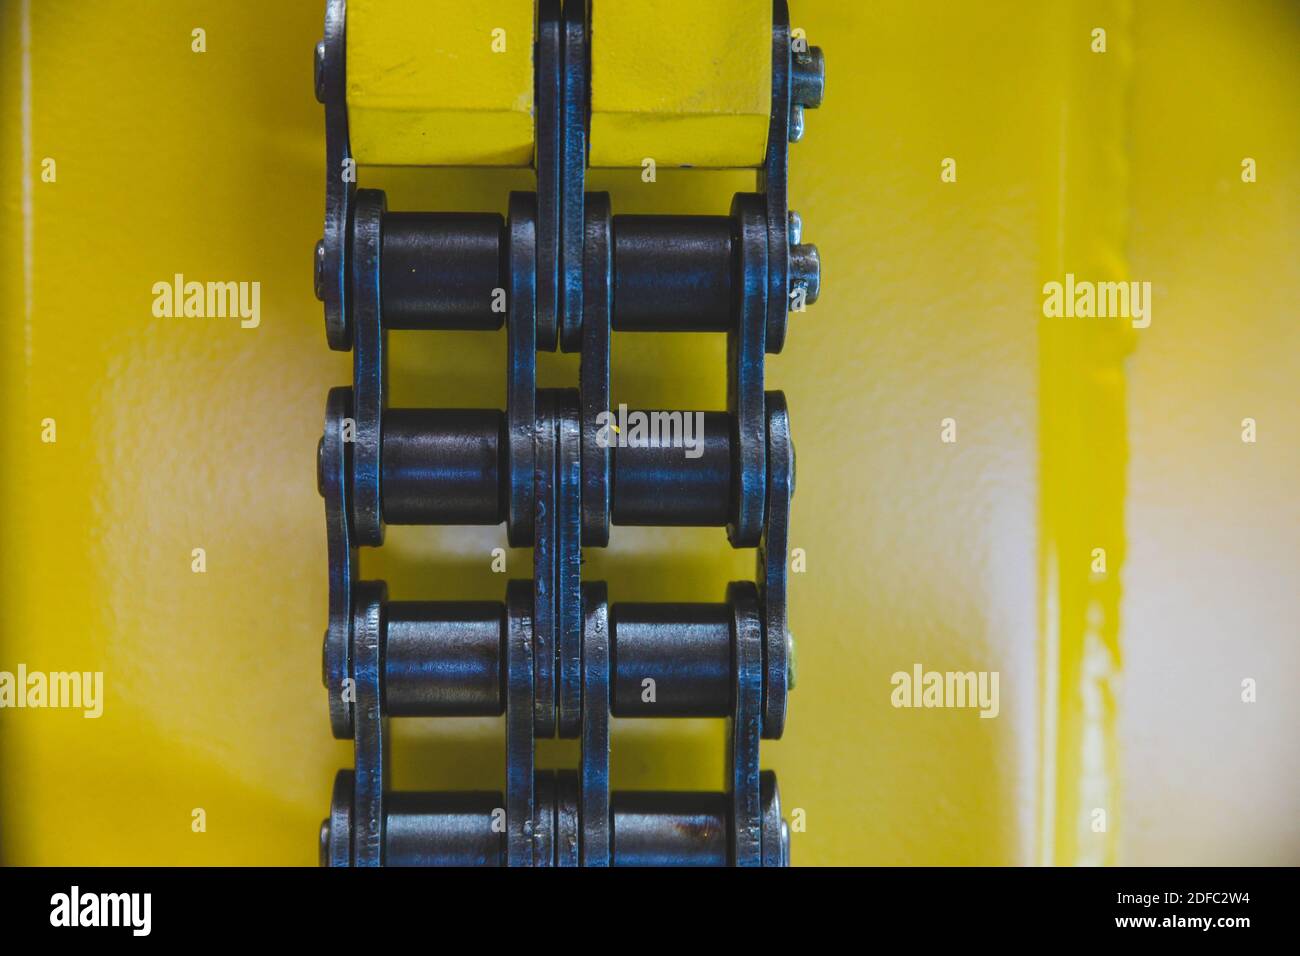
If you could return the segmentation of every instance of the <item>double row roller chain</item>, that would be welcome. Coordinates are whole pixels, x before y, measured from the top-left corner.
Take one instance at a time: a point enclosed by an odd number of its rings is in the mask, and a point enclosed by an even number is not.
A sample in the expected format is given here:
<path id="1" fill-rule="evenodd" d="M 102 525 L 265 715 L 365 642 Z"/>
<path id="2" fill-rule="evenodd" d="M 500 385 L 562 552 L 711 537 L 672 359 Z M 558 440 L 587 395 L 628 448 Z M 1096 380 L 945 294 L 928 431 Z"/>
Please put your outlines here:
<path id="1" fill-rule="evenodd" d="M 820 264 L 786 204 L 788 143 L 802 133 L 802 109 L 821 102 L 821 51 L 792 51 L 785 0 L 774 2 L 772 126 L 759 192 L 736 194 L 728 216 L 615 216 L 607 193 L 585 193 L 589 21 L 583 0 L 539 2 L 536 47 L 537 191 L 510 193 L 507 215 L 389 212 L 383 192 L 359 188 L 337 173 L 350 155 L 345 94 L 345 1 L 328 0 L 324 39 L 317 47 L 316 89 L 327 116 L 326 232 L 316 251 L 316 293 L 324 301 L 328 344 L 353 353 L 353 383 L 330 390 L 316 467 L 326 512 L 330 587 L 322 669 L 333 733 L 354 743 L 354 768 L 339 772 L 321 838 L 321 862 L 330 865 L 786 865 L 790 846 L 774 774 L 759 771 L 759 741 L 782 735 L 793 671 L 786 605 L 788 526 L 795 468 L 786 398 L 764 387 L 764 355 L 781 351 L 790 308 L 817 298 Z M 610 441 L 610 357 L 613 331 L 720 332 L 727 334 L 727 409 L 703 412 L 696 458 L 677 448 Z M 731 547 L 756 549 L 756 579 L 730 583 L 717 604 L 609 604 L 605 582 L 581 580 L 582 547 L 607 547 L 611 526 L 724 526 Z M 533 579 L 509 581 L 503 602 L 389 601 L 384 583 L 359 578 L 358 548 L 383 546 L 386 525 L 501 525 L 513 547 L 533 548 Z M 506 409 L 389 408 L 387 398 L 387 332 L 391 329 L 498 331 L 506 328 Z M 389 789 L 388 722 L 391 717 L 505 716 L 506 792 L 406 793 Z M 610 792 L 610 718 L 716 717 L 729 719 L 727 778 L 718 793 Z M 557 348 L 581 353 L 578 389 L 538 389 L 535 354 Z M 581 740 L 580 767 L 556 772 L 536 767 L 535 741 L 556 736 Z M 654 705 L 641 700 L 647 678 L 658 688 Z"/>

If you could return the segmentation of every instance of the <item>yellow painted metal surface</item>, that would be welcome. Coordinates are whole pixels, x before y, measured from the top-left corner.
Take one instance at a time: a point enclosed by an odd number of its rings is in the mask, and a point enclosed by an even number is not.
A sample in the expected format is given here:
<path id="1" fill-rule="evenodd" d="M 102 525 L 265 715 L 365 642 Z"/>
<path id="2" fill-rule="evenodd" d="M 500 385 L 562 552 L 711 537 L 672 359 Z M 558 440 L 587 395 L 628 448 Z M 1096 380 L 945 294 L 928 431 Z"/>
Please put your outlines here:
<path id="1" fill-rule="evenodd" d="M 1038 863 L 1111 864 L 1118 862 L 1119 759 L 1116 726 L 1120 672 L 1120 583 L 1125 566 L 1124 508 L 1128 457 L 1125 361 L 1140 333 L 1129 320 L 1040 318 L 1039 420 L 1040 692 L 1043 700 L 1039 742 Z M 1128 0 L 1102 2 L 1057 4 L 1050 11 L 1048 42 L 1057 68 L 1048 74 L 1040 250 L 1040 283 L 1065 282 L 1067 274 L 1090 282 L 1130 282 L 1128 265 L 1131 195 L 1129 138 L 1133 62 L 1132 7 Z M 1105 29 L 1105 52 L 1091 37 L 1093 28 Z"/>
<path id="2" fill-rule="evenodd" d="M 1287 118 L 1300 106 L 1300 18 L 1294 5 L 1268 2 L 1205 5 L 1115 2 L 1060 6 L 1050 48 L 1058 64 L 1047 102 L 1044 193 L 1040 279 L 1082 278 L 1150 283 L 1149 315 L 1129 322 L 1043 320 L 1040 342 L 1040 561 L 1043 720 L 1040 741 L 1037 861 L 1062 864 L 1295 864 L 1300 861 L 1300 747 L 1300 705 L 1286 687 L 1300 670 L 1300 650 L 1293 639 L 1300 563 L 1297 424 L 1300 340 L 1293 317 L 1300 280 L 1300 136 Z M 1243 441 L 1246 419 L 1269 423 L 1258 441 Z M 1272 687 L 1247 701 L 1246 680 Z"/>
<path id="3" fill-rule="evenodd" d="M 1154 284 L 1157 305 L 1151 327 L 1140 332 L 1128 375 L 1130 461 L 1126 510 L 1127 549 L 1121 615 L 1124 656 L 1118 725 L 1122 772 L 1122 863 L 1300 865 L 1300 695 L 1294 691 L 1300 665 L 1296 623 L 1300 618 L 1300 322 L 1300 123 L 1300 6 L 1283 2 L 1216 3 L 1190 16 L 1186 5 L 1167 1 L 1151 8 L 1142 0 L 1133 22 L 1131 273 Z M 1246 418 L 1257 425 L 1255 442 L 1243 442 Z M 1243 700 L 1247 679 L 1255 683 L 1254 703 Z M 1250 159 L 1254 182 L 1242 181 Z"/>
<path id="4" fill-rule="evenodd" d="M 425 165 L 529 165 L 534 153 L 534 76 L 533 51 L 535 8 L 534 0 L 477 0 L 471 4 L 452 0 L 349 0 L 347 12 L 347 95 L 351 142 L 356 160 L 364 164 Z"/>
<path id="5" fill-rule="evenodd" d="M 749 167 L 762 165 L 767 139 L 771 97 L 771 0 L 723 0 L 704 4 L 687 0 L 653 3 L 604 2 L 592 3 L 590 163 L 598 167 L 640 167 L 648 157 L 658 166 Z"/>
<path id="6" fill-rule="evenodd" d="M 1297 16 L 1291 3 L 1078 5 L 793 0 L 793 20 L 829 59 L 828 98 L 793 153 L 790 194 L 825 262 L 824 290 L 768 364 L 768 385 L 788 393 L 800 467 L 791 533 L 807 564 L 790 582 L 800 670 L 785 740 L 763 744 L 794 822 L 794 863 L 1299 862 L 1296 650 L 1297 302 L 1300 296 Z M 322 114 L 311 93 L 310 51 L 320 32 L 320 3 L 16 1 L 0 6 L 0 457 L 0 669 L 102 671 L 103 716 L 53 709 L 0 710 L 0 861 L 8 863 L 313 863 L 332 776 L 352 755 L 329 735 L 319 671 L 326 598 L 325 524 L 312 469 L 327 388 L 350 380 L 350 357 L 327 350 L 309 267 L 321 220 Z M 720 529 L 614 529 L 609 550 L 587 552 L 584 575 L 610 580 L 613 600 L 721 600 L 726 581 L 752 575 L 752 553 L 730 551 Z M 395 599 L 501 599 L 505 577 L 490 570 L 503 528 L 391 528 L 385 548 L 363 553 L 364 574 L 388 579 Z M 504 335 L 406 332 L 391 336 L 392 404 L 500 407 L 504 399 Z M 723 338 L 624 334 L 614 337 L 613 401 L 641 407 L 723 407 Z M 505 773 L 500 720 L 397 721 L 393 781 L 401 788 L 500 788 Z M 616 787 L 717 788 L 723 773 L 719 723 L 617 721 L 612 768 Z M 360 184 L 387 189 L 392 209 L 504 210 L 507 189 L 530 187 L 527 169 L 363 169 Z M 1080 328 L 1044 318 L 1042 284 L 1062 271 L 1153 282 L 1154 316 L 1148 329 Z M 590 188 L 611 190 L 616 211 L 722 213 L 753 173 L 669 170 L 648 184 L 637 169 L 594 170 Z M 1000 672 L 1000 712 L 892 707 L 891 674 L 923 668 Z M 181 273 L 187 281 L 260 282 L 258 321 L 156 316 L 154 286 Z M 572 386 L 576 356 L 543 355 L 541 385 Z M 573 766 L 577 748 L 560 741 L 539 748 L 543 766 Z M 1097 805 L 1114 810 L 1096 840 L 1077 823 Z M 1091 580 L 1094 546 L 1108 547 L 1107 579 Z M 1091 53 L 1091 19 L 1109 30 L 1107 53 Z M 510 575 L 530 574 L 528 551 L 509 551 Z M 1258 420 L 1258 442 L 1240 441 L 1243 418 Z M 1254 677 L 1258 702 L 1241 702 L 1241 679 Z M 1258 181 L 1241 182 L 1242 158 L 1257 160 Z"/>

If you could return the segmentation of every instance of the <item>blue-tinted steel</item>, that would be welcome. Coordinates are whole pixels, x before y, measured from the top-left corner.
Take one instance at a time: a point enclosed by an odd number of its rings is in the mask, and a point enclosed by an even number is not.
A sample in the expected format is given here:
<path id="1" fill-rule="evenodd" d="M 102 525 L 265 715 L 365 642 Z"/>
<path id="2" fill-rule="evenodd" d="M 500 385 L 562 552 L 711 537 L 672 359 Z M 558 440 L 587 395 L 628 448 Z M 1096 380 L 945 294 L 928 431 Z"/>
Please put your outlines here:
<path id="1" fill-rule="evenodd" d="M 582 737 L 580 779 L 581 866 L 609 866 L 611 851 L 610 816 L 610 707 L 611 647 L 606 586 L 602 581 L 583 584 L 582 687 Z"/>
<path id="2" fill-rule="evenodd" d="M 603 548 L 608 545 L 611 501 L 611 454 L 608 440 L 601 438 L 600 414 L 609 412 L 611 313 L 613 288 L 611 219 L 609 193 L 593 193 L 587 199 L 585 218 L 585 242 L 582 252 L 582 269 L 585 288 L 581 320 L 582 348 L 580 375 L 582 426 L 582 544 Z"/>
<path id="3" fill-rule="evenodd" d="M 537 424 L 536 401 L 536 339 L 535 316 L 536 264 L 536 196 L 528 193 L 512 192 L 509 199 L 507 258 L 509 277 L 507 308 L 507 449 L 509 490 L 507 516 L 508 540 L 514 548 L 532 545 L 534 512 L 534 434 Z"/>
<path id="4" fill-rule="evenodd" d="M 556 772 L 555 862 L 556 866 L 568 868 L 580 866 L 579 778 L 577 772 L 570 770 L 561 770 Z"/>
<path id="5" fill-rule="evenodd" d="M 582 516 L 581 427 L 577 390 L 568 389 L 555 392 L 557 457 L 556 512 L 557 541 L 555 589 L 556 597 L 557 703 L 557 726 L 560 737 L 573 738 L 580 734 L 583 703 L 581 676 L 583 620 L 581 589 L 581 534 Z"/>
<path id="6" fill-rule="evenodd" d="M 555 840 L 558 827 L 556 796 L 556 773 L 552 770 L 539 770 L 535 772 L 534 783 L 536 804 L 534 860 L 534 867 L 552 867 L 557 865 Z"/>
<path id="7" fill-rule="evenodd" d="M 492 812 L 501 806 L 499 794 L 494 792 L 466 791 L 453 793 L 413 793 L 395 792 L 388 797 L 385 833 L 385 865 L 400 867 L 454 866 L 494 867 L 502 865 L 505 853 L 504 834 L 492 830 Z"/>
<path id="8" fill-rule="evenodd" d="M 388 409 L 384 414 L 382 440 L 382 477 L 383 517 L 387 524 L 448 525 L 497 525 L 504 519 L 505 510 L 502 451 L 504 447 L 504 416 L 495 409 Z"/>
<path id="9" fill-rule="evenodd" d="M 555 488 L 557 474 L 556 390 L 543 389 L 537 393 L 534 490 L 535 494 L 533 597 L 534 605 L 532 628 L 535 721 L 534 732 L 540 738 L 553 738 L 556 729 L 557 591 L 558 508 Z"/>
<path id="10" fill-rule="evenodd" d="M 825 79 L 825 65 L 823 51 L 818 47 L 813 46 L 806 49 L 792 50 L 791 75 L 791 102 L 812 109 L 820 106 L 824 97 Z"/>
<path id="11" fill-rule="evenodd" d="M 502 652 L 505 630 L 505 608 L 498 602 L 459 602 L 390 602 L 387 607 L 384 650 L 384 705 L 389 716 L 497 716 L 504 711 Z"/>
<path id="12" fill-rule="evenodd" d="M 617 331 L 729 331 L 735 322 L 736 304 L 733 289 L 735 220 L 729 216 L 618 215 L 614 219 L 614 275 L 613 328 Z"/>
<path id="13" fill-rule="evenodd" d="M 336 775 L 333 785 L 329 818 L 323 823 L 321 843 L 321 866 L 346 867 L 351 865 L 352 805 L 355 782 L 353 770 L 340 770 Z"/>
<path id="14" fill-rule="evenodd" d="M 767 152 L 757 187 L 764 194 L 768 249 L 766 350 L 774 354 L 782 350 L 786 334 L 789 304 L 788 255 L 788 206 L 789 130 L 791 103 L 791 80 L 790 76 L 791 42 L 787 0 L 773 0 L 773 41 L 772 54 L 773 80 Z"/>
<path id="15" fill-rule="evenodd" d="M 646 410 L 636 414 L 650 416 L 666 414 L 680 416 L 684 427 L 687 417 L 702 414 L 703 432 L 699 436 L 699 457 L 687 457 L 684 447 L 627 444 L 610 449 L 612 460 L 612 516 L 614 524 L 626 526 L 725 526 L 733 514 L 732 497 L 736 483 L 733 470 L 732 416 L 723 412 L 665 412 Z M 619 436 L 611 432 L 609 437 L 616 440 Z"/>
<path id="16" fill-rule="evenodd" d="M 318 449 L 318 484 L 325 503 L 329 568 L 329 614 L 323 649 L 323 681 L 327 694 L 331 726 L 334 736 L 340 739 L 351 738 L 353 731 L 353 716 L 350 695 L 345 695 L 345 680 L 351 677 L 351 638 L 353 587 L 357 577 L 358 562 L 356 545 L 351 532 L 349 494 L 351 462 L 351 443 L 344 440 L 345 420 L 352 418 L 352 388 L 336 387 L 328 392 L 323 436 Z"/>
<path id="17" fill-rule="evenodd" d="M 619 867 L 674 866 L 727 866 L 729 857 L 729 809 L 726 794 L 705 792 L 660 792 L 634 791 L 616 793 L 612 800 L 612 825 L 615 836 L 612 864 Z"/>
<path id="18" fill-rule="evenodd" d="M 507 866 L 534 866 L 535 787 L 534 772 L 534 694 L 532 632 L 532 612 L 533 596 L 530 581 L 512 580 L 507 586 L 506 685 L 506 799 Z"/>
<path id="19" fill-rule="evenodd" d="M 785 396 L 779 391 L 766 392 L 768 489 L 766 499 L 767 510 L 762 539 L 757 554 L 757 577 L 764 618 L 765 666 L 763 693 L 763 737 L 779 740 L 784 730 L 788 692 L 788 629 L 787 606 L 788 532 L 790 509 L 794 486 L 794 455 Z"/>
<path id="20" fill-rule="evenodd" d="M 779 790 L 775 773 L 771 771 L 762 771 L 760 775 L 760 799 L 762 807 L 762 866 L 767 867 L 785 867 L 789 865 L 789 831 L 788 826 L 782 817 Z"/>
<path id="21" fill-rule="evenodd" d="M 609 612 L 615 670 L 613 681 L 612 712 L 616 717 L 725 717 L 731 714 L 733 683 L 732 642 L 732 609 L 726 604 L 654 603 L 650 604 L 618 603 Z M 647 699 L 645 680 L 653 680 L 653 699 Z"/>
<path id="22" fill-rule="evenodd" d="M 561 134 L 561 242 L 559 263 L 561 348 L 568 353 L 583 348 L 582 329 L 584 318 L 584 199 L 589 110 L 590 66 L 588 40 L 589 25 L 586 0 L 566 0 L 564 11 L 562 123 Z"/>
<path id="23" fill-rule="evenodd" d="M 383 191 L 364 189 L 357 192 L 353 226 L 352 279 L 355 439 L 353 453 L 353 528 L 360 546 L 380 546 L 384 535 L 380 494 L 380 466 L 383 412 L 387 392 L 386 347 L 387 333 L 382 321 L 380 268 L 382 241 L 382 226 L 386 200 Z"/>
<path id="24" fill-rule="evenodd" d="M 821 50 L 792 50 L 785 0 L 773 4 L 773 100 L 769 146 L 757 194 L 736 195 L 729 217 L 611 216 L 607 194 L 583 195 L 590 85 L 588 4 L 540 0 L 535 56 L 539 193 L 511 193 L 508 215 L 386 213 L 383 192 L 355 189 L 342 164 L 350 158 L 347 134 L 343 1 L 328 0 L 325 37 L 316 50 L 317 97 L 327 106 L 327 217 L 314 277 L 331 347 L 354 350 L 354 388 L 331 390 L 318 458 L 318 486 L 325 499 L 330 563 L 330 611 L 323 666 L 334 733 L 353 737 L 356 769 L 340 773 L 321 839 L 322 861 L 334 865 L 786 865 L 790 849 L 774 775 L 758 772 L 759 738 L 781 736 L 788 688 L 786 594 L 789 504 L 794 487 L 794 458 L 784 397 L 764 390 L 764 354 L 781 350 L 792 291 L 816 300 L 821 269 L 815 247 L 804 244 L 787 206 L 788 141 L 825 88 Z M 597 417 L 609 407 L 610 337 L 613 329 L 628 331 L 728 331 L 728 412 L 706 413 L 698 458 L 681 447 L 621 447 Z M 723 605 L 608 605 L 604 583 L 581 583 L 581 545 L 605 546 L 611 521 L 631 524 L 726 525 L 733 547 L 758 547 L 758 583 L 732 583 Z M 384 523 L 493 524 L 505 519 L 512 546 L 534 546 L 534 580 L 509 582 L 505 605 L 481 602 L 386 602 L 383 583 L 357 581 L 357 546 L 382 544 Z M 385 409 L 387 329 L 496 329 L 502 323 L 498 288 L 506 289 L 507 410 Z M 496 715 L 506 711 L 506 793 L 389 794 L 386 789 L 386 716 Z M 610 795 L 610 719 L 619 716 L 730 716 L 726 793 Z M 536 351 L 557 347 L 582 351 L 579 392 L 536 389 Z M 557 731 L 582 739 L 580 772 L 535 771 L 535 739 Z M 653 704 L 641 698 L 646 677 L 657 684 Z"/>
<path id="25" fill-rule="evenodd" d="M 496 214 L 388 212 L 383 219 L 381 287 L 384 326 L 388 329 L 411 330 L 455 329 L 489 331 L 501 328 L 505 315 L 496 305 L 496 290 L 504 287 L 503 273 L 504 219 Z"/>
<path id="26" fill-rule="evenodd" d="M 355 783 L 353 806 L 353 865 L 358 866 L 382 866 L 383 862 L 384 793 L 386 786 L 387 719 L 382 707 L 382 659 L 383 606 L 386 596 L 385 584 L 360 580 L 355 586 L 352 663 L 355 696 L 354 735 Z"/>
<path id="27" fill-rule="evenodd" d="M 820 254 L 817 246 L 803 243 L 791 245 L 789 251 L 789 279 L 791 291 L 791 307 L 796 306 L 795 295 L 802 291 L 802 305 L 806 306 L 815 303 L 819 297 L 821 276 Z"/>
<path id="28" fill-rule="evenodd" d="M 554 351 L 557 345 L 559 302 L 558 276 L 560 257 L 561 213 L 561 146 L 563 49 L 559 0 L 538 0 L 534 55 L 535 73 L 535 122 L 537 205 L 537 350 Z"/>
<path id="29" fill-rule="evenodd" d="M 344 174 L 355 169 L 351 157 L 346 98 L 346 67 L 345 44 L 346 0 L 327 0 L 323 39 L 316 47 L 316 97 L 325 107 L 326 157 L 325 221 L 323 238 L 316 251 L 316 295 L 324 304 L 327 341 L 331 349 L 346 350 L 352 346 L 352 332 L 349 311 L 349 234 L 356 176 Z"/>
<path id="30" fill-rule="evenodd" d="M 727 866 L 731 833 L 730 806 L 727 793 L 631 791 L 611 794 L 607 811 L 610 866 Z M 395 792 L 385 794 L 385 866 L 500 866 L 508 860 L 508 838 L 493 824 L 502 800 L 500 793 L 477 791 L 455 792 Z M 533 866 L 580 866 L 578 776 L 572 771 L 542 771 L 534 774 L 536 821 Z M 336 780 L 331 815 L 321 827 L 321 854 L 324 865 L 350 865 L 352 771 L 341 771 Z M 780 817 L 780 804 L 774 775 L 765 771 L 760 778 L 762 817 L 762 858 L 765 866 L 789 865 L 788 831 Z"/>
<path id="31" fill-rule="evenodd" d="M 733 674 L 733 609 L 729 604 L 687 603 L 618 604 L 609 609 L 593 604 L 592 591 L 583 600 L 580 637 L 609 617 L 610 714 L 624 718 L 725 717 L 732 713 Z M 391 716 L 495 716 L 503 713 L 505 606 L 496 602 L 445 601 L 441 602 L 390 602 L 384 606 L 383 672 L 385 712 Z M 590 646 L 579 643 L 570 668 L 567 648 L 561 651 L 560 687 L 563 695 L 576 688 L 581 704 L 584 668 L 595 659 Z M 586 582 L 584 592 L 599 586 L 603 595 L 604 582 Z M 654 695 L 646 695 L 646 680 L 653 680 Z"/>
<path id="32" fill-rule="evenodd" d="M 763 521 L 766 487 L 766 427 L 763 397 L 767 306 L 768 246 L 763 197 L 759 194 L 739 193 L 733 198 L 732 215 L 737 221 L 739 261 L 736 323 L 728 333 L 728 409 L 733 417 L 733 474 L 732 513 L 727 530 L 732 547 L 757 547 Z"/>
<path id="33" fill-rule="evenodd" d="M 751 582 L 732 582 L 728 588 L 728 601 L 733 611 L 733 639 L 734 671 L 733 711 L 728 742 L 728 785 L 730 800 L 732 832 L 732 865 L 749 867 L 761 865 L 761 808 L 759 786 L 759 745 L 762 726 L 763 638 L 756 586 Z"/>

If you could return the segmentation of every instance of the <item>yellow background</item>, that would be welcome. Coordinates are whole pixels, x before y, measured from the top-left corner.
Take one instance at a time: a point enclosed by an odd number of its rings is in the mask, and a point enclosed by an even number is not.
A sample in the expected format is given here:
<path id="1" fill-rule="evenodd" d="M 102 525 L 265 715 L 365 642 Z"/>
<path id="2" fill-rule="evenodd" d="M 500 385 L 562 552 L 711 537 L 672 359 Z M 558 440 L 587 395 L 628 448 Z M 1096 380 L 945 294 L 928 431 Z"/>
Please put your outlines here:
<path id="1" fill-rule="evenodd" d="M 787 806 L 806 813 L 792 848 L 796 864 L 1300 863 L 1297 426 L 1300 276 L 1300 7 L 1288 2 L 792 2 L 793 22 L 826 50 L 829 92 L 792 154 L 790 194 L 824 260 L 822 300 L 793 322 L 785 353 L 768 361 L 769 387 L 786 390 L 800 462 L 792 544 L 807 552 L 807 571 L 790 582 L 800 672 L 785 740 L 763 745 Z M 325 524 L 312 469 L 327 388 L 350 380 L 350 357 L 327 350 L 309 267 L 323 212 L 323 115 L 312 96 L 311 50 L 321 31 L 322 3 L 7 1 L 0 9 L 0 372 L 1 670 L 103 670 L 107 703 L 99 721 L 68 711 L 0 711 L 0 862 L 25 864 L 312 863 L 334 771 L 351 763 L 350 745 L 330 739 L 319 665 L 326 606 Z M 610 580 L 612 600 L 721 600 L 726 580 L 752 574 L 752 552 L 730 552 L 721 530 L 614 529 L 609 551 L 587 552 L 587 576 Z M 502 599 L 505 581 L 488 567 L 504 529 L 397 529 L 362 564 L 400 599 Z M 400 333 L 392 335 L 392 404 L 500 407 L 504 398 L 504 334 Z M 723 338 L 618 335 L 614 342 L 614 400 L 635 407 L 723 407 Z M 401 788 L 501 787 L 504 756 L 499 720 L 397 722 L 393 781 Z M 619 722 L 613 743 L 616 787 L 718 787 L 723 773 L 719 726 L 705 722 Z M 527 170 L 365 170 L 360 182 L 388 189 L 391 208 L 504 210 L 507 189 L 530 187 Z M 752 188 L 753 174 L 661 170 L 651 185 L 634 170 L 593 172 L 620 212 L 725 212 L 733 190 Z M 1153 322 L 1147 330 L 1043 319 L 1041 283 L 1065 274 L 1152 282 Z M 998 670 L 1001 715 L 892 709 L 889 676 L 918 662 L 933 670 Z M 190 279 L 261 282 L 261 327 L 244 331 L 235 320 L 153 318 L 151 286 L 180 272 Z M 541 385 L 573 386 L 576 358 L 542 356 Z M 545 764 L 574 765 L 574 747 L 543 744 Z M 511 575 L 530 575 L 528 552 L 510 552 Z M 1108 549 L 1107 574 L 1090 573 L 1092 547 Z M 1258 442 L 1240 441 L 1242 418 L 1258 420 Z M 1240 702 L 1242 678 L 1258 681 L 1257 703 Z M 1107 29 L 1107 52 L 1090 52 L 1092 28 Z M 1258 182 L 1241 182 L 1242 158 L 1257 160 Z M 190 572 L 194 547 L 206 548 L 207 573 Z M 940 420 L 952 417 L 959 441 L 940 442 Z M 193 28 L 207 30 L 207 52 L 190 52 Z M 940 182 L 943 158 L 957 160 L 957 182 Z M 57 420 L 57 443 L 41 443 L 44 418 Z M 1104 834 L 1089 828 L 1093 808 L 1108 811 Z M 206 810 L 207 832 L 191 832 L 191 811 Z M 43 158 L 57 161 L 57 182 L 41 181 Z"/>

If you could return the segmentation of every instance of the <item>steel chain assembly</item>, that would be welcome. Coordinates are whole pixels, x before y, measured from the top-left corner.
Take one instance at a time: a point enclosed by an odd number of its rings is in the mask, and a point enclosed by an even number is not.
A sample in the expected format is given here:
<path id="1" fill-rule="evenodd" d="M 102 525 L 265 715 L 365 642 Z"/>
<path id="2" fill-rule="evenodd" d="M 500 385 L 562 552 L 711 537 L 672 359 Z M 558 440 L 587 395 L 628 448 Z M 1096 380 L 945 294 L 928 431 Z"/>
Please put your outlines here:
<path id="1" fill-rule="evenodd" d="M 354 741 L 354 768 L 339 772 L 321 838 L 321 863 L 333 866 L 471 865 L 554 866 L 701 865 L 784 866 L 790 844 L 774 773 L 759 770 L 759 739 L 781 737 L 794 673 L 786 607 L 787 533 L 796 466 L 784 394 L 764 389 L 765 356 L 784 346 L 788 313 L 818 298 L 820 265 L 787 203 L 788 146 L 803 134 L 803 110 L 819 105 L 825 76 L 820 49 L 792 42 L 785 0 L 772 4 L 772 98 L 767 149 L 756 192 L 736 194 L 728 216 L 613 215 L 608 193 L 584 192 L 589 137 L 590 21 L 585 0 L 538 0 L 535 40 L 536 192 L 511 192 L 507 215 L 387 211 L 384 192 L 360 188 L 338 172 L 351 156 L 345 81 L 346 0 L 329 0 L 316 60 L 316 91 L 326 116 L 326 217 L 314 264 L 330 347 L 353 352 L 353 382 L 329 391 L 317 467 L 328 530 L 329 608 L 322 667 L 333 734 Z M 698 453 L 610 440 L 611 331 L 720 332 L 727 334 L 727 408 L 703 413 Z M 533 548 L 533 579 L 509 581 L 503 601 L 388 601 L 385 584 L 359 577 L 358 548 L 382 546 L 387 525 L 497 525 L 504 521 L 511 546 Z M 606 583 L 582 580 L 582 547 L 607 547 L 611 526 L 724 526 L 731 547 L 756 550 L 756 579 L 730 583 L 717 603 L 608 604 Z M 387 330 L 496 330 L 506 326 L 506 410 L 388 407 Z M 715 717 L 730 720 L 726 781 L 717 792 L 610 792 L 610 718 Z M 389 718 L 505 715 L 505 793 L 389 790 Z M 581 355 L 578 388 L 538 389 L 536 352 L 557 349 Z M 557 771 L 536 767 L 535 741 L 556 736 L 581 739 L 580 766 Z M 647 678 L 657 687 L 653 704 L 641 698 Z"/>

